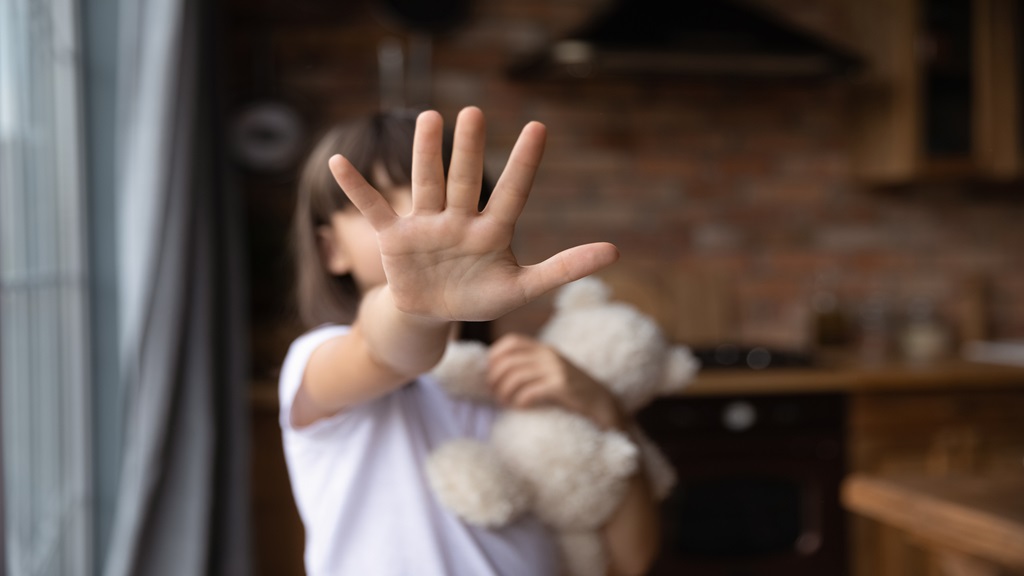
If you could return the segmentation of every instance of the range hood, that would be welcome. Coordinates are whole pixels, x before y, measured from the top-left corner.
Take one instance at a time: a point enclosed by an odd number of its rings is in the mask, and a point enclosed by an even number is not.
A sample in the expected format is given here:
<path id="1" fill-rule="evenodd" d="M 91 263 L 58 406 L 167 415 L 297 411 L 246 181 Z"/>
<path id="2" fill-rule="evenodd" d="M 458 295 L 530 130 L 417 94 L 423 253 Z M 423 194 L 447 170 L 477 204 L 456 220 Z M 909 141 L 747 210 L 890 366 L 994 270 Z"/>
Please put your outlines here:
<path id="1" fill-rule="evenodd" d="M 860 67 L 861 59 L 853 51 L 812 33 L 758 4 L 743 0 L 616 0 L 575 33 L 526 55 L 509 67 L 509 74 L 515 78 L 574 78 L 620 76 L 710 76 L 760 78 L 818 78 L 842 74 Z"/>

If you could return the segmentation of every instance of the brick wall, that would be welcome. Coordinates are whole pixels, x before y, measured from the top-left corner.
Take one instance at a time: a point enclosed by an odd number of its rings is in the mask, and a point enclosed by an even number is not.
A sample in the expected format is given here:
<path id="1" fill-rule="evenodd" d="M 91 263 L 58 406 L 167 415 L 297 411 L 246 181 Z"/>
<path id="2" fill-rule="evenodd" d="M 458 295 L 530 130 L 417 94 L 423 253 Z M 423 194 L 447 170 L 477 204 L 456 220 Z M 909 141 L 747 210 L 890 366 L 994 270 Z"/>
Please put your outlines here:
<path id="1" fill-rule="evenodd" d="M 464 104 L 479 105 L 488 116 L 488 168 L 498 173 L 522 124 L 533 119 L 548 124 L 548 151 L 517 235 L 517 251 L 527 263 L 579 242 L 609 240 L 620 246 L 624 266 L 656 266 L 660 269 L 726 273 L 735 280 L 737 333 L 748 339 L 795 346 L 807 341 L 810 292 L 816 278 L 828 273 L 837 279 L 839 295 L 852 311 L 873 294 L 883 293 L 897 313 L 914 294 L 932 295 L 952 322 L 956 320 L 966 281 L 980 274 L 992 280 L 993 336 L 1024 337 L 1024 190 L 922 185 L 900 190 L 874 190 L 855 179 L 847 142 L 851 90 L 841 82 L 752 82 L 690 79 L 638 80 L 510 81 L 503 69 L 517 51 L 569 29 L 583 19 L 596 0 L 560 2 L 493 0 L 476 4 L 471 18 L 457 33 L 434 41 L 433 105 L 450 120 Z M 376 48 L 379 40 L 387 35 L 406 42 L 399 28 L 358 6 L 335 22 L 292 22 L 266 28 L 249 23 L 231 27 L 231 61 L 244 63 L 260 45 L 273 55 L 269 83 L 278 95 L 299 107 L 311 126 L 320 126 L 377 108 Z M 256 248 L 253 260 L 257 325 L 281 325 L 284 280 L 281 247 L 291 200 L 291 176 L 268 177 L 245 175 Z M 844 34 L 839 4 L 776 0 L 812 24 Z M 253 96 L 252 75 L 236 68 L 230 74 L 229 91 L 236 105 Z M 547 313 L 542 303 L 503 323 L 503 329 L 530 329 Z M 295 328 L 289 324 L 279 340 L 288 340 Z"/>

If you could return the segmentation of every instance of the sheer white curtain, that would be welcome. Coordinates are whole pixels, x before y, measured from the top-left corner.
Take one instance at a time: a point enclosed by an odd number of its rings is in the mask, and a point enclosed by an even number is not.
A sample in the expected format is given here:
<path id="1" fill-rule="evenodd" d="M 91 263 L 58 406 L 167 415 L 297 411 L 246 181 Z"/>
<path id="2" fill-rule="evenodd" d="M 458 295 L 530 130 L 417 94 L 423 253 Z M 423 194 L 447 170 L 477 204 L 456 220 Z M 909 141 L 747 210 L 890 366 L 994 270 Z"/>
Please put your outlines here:
<path id="1" fill-rule="evenodd" d="M 92 515 L 90 453 L 90 387 L 88 355 L 88 278 L 86 274 L 84 196 L 81 141 L 81 98 L 77 1 L 0 0 L 0 387 L 2 408 L 5 552 L 8 575 L 84 575 L 92 573 Z"/>
<path id="2" fill-rule="evenodd" d="M 117 13 L 116 102 L 108 122 L 114 154 L 83 153 L 82 141 L 101 146 L 95 118 L 83 123 L 82 111 L 104 108 L 83 104 L 80 30 L 96 31 L 82 23 L 81 11 L 96 7 L 73 0 L 0 0 L 0 373 L 6 572 L 19 576 L 248 574 L 244 312 L 240 209 L 220 177 L 210 18 L 214 4 L 200 0 L 115 0 Z M 88 254 L 117 263 L 107 270 L 117 311 L 91 318 L 93 325 L 113 325 L 109 333 L 91 331 Z M 87 212 L 93 214 L 108 209 L 114 242 L 86 234 Z M 116 340 L 114 370 L 92 372 L 89 359 L 99 347 L 111 348 L 100 337 Z M 112 190 L 87 190 L 103 178 L 83 178 L 83 155 L 95 175 L 109 168 Z M 97 413 L 120 421 L 108 437 L 89 420 Z M 98 475 L 95 467 L 112 463 L 117 469 Z M 97 452 L 115 453 L 117 458 L 92 458 Z M 114 447 L 92 441 L 114 437 Z M 91 401 L 103 397 L 102 413 Z"/>

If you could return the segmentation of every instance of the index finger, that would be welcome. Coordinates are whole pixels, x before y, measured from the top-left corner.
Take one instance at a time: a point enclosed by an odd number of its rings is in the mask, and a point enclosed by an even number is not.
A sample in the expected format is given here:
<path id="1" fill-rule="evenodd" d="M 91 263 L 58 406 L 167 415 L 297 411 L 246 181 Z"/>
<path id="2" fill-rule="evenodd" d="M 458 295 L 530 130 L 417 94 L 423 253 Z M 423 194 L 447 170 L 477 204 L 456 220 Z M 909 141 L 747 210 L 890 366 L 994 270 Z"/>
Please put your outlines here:
<path id="1" fill-rule="evenodd" d="M 334 155 L 329 160 L 329 167 L 336 181 L 346 195 L 360 212 L 364 215 L 375 230 L 379 230 L 389 225 L 397 219 L 398 215 L 376 189 L 371 186 L 346 158 L 340 155 Z"/>

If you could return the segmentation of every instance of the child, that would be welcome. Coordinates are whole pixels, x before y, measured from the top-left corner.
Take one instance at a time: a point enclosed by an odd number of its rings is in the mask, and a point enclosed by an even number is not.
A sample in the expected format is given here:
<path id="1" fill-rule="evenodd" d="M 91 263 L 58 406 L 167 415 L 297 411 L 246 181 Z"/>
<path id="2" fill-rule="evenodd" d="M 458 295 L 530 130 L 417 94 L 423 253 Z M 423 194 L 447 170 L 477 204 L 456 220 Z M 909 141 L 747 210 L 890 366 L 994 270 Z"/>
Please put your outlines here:
<path id="1" fill-rule="evenodd" d="M 310 330 L 291 345 L 280 378 L 281 423 L 292 488 L 306 531 L 305 563 L 308 575 L 552 575 L 558 573 L 557 552 L 545 528 L 530 516 L 496 531 L 464 524 L 435 501 L 423 475 L 423 459 L 435 447 L 453 437 L 486 437 L 494 414 L 492 407 L 448 398 L 425 374 L 441 358 L 454 322 L 493 320 L 559 286 L 595 272 L 618 258 L 615 247 L 602 243 L 573 247 L 537 265 L 520 267 L 510 247 L 514 226 L 525 204 L 543 150 L 546 128 L 534 122 L 524 128 L 491 197 L 481 211 L 484 119 L 478 108 L 466 108 L 459 114 L 446 178 L 442 142 L 443 123 L 437 112 L 424 112 L 417 117 L 383 114 L 333 130 L 317 146 L 301 176 L 296 218 L 299 312 Z M 602 426 L 626 429 L 629 425 L 610 393 L 548 348 L 525 336 L 507 336 L 493 345 L 488 376 L 499 403 L 517 408 L 552 403 L 580 413 Z M 641 573 L 653 558 L 657 537 L 654 507 L 643 476 L 637 474 L 624 501 L 604 531 L 614 573 Z M 329 180 L 326 163 L 337 184 Z"/>

